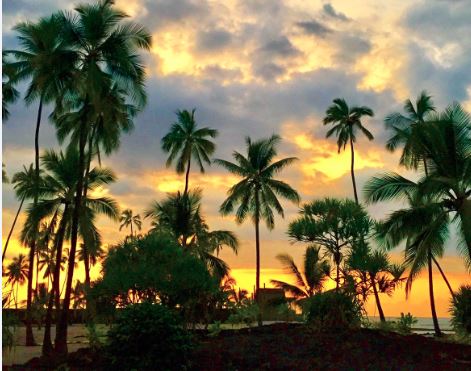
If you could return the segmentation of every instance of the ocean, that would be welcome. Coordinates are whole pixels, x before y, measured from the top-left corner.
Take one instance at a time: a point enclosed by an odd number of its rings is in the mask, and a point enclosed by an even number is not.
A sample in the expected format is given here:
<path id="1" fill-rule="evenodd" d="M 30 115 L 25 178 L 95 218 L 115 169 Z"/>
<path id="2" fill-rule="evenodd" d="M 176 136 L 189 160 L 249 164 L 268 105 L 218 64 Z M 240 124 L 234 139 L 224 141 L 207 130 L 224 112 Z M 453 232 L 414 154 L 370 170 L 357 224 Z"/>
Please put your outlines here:
<path id="1" fill-rule="evenodd" d="M 413 325 L 413 332 L 418 334 L 422 334 L 433 333 L 434 331 L 433 325 L 433 321 L 431 317 L 415 317 L 419 321 Z M 439 326 L 442 332 L 447 333 L 454 333 L 453 329 L 451 325 L 450 318 L 438 318 Z M 387 321 L 398 321 L 399 317 L 386 317 Z M 370 322 L 379 322 L 379 317 L 369 317 Z"/>

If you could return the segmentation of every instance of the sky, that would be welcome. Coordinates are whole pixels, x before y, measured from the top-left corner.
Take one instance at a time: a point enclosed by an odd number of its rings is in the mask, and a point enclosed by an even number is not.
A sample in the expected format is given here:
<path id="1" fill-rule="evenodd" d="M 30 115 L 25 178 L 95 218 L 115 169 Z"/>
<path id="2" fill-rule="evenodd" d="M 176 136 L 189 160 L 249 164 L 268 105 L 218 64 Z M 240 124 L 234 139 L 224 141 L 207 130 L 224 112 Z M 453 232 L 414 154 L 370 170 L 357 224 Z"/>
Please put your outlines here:
<path id="1" fill-rule="evenodd" d="M 218 129 L 216 158 L 230 159 L 233 150 L 244 151 L 244 137 L 260 138 L 276 133 L 283 137 L 278 157 L 296 156 L 300 160 L 278 176 L 299 191 L 303 202 L 326 197 L 352 198 L 349 151 L 338 154 L 335 139 L 325 139 L 326 128 L 321 124 L 325 111 L 335 97 L 344 97 L 350 105 L 367 105 L 374 110 L 376 116 L 364 120 L 364 125 L 375 135 L 375 141 L 360 139 L 356 145 L 356 173 L 359 190 L 372 175 L 388 171 L 397 171 L 408 176 L 413 175 L 398 166 L 398 154 L 385 151 L 385 143 L 389 135 L 382 122 L 388 113 L 401 111 L 404 99 L 416 97 L 424 88 L 430 93 L 439 109 L 456 100 L 471 111 L 471 7 L 468 0 L 426 0 L 408 1 L 368 0 L 358 1 L 246 0 L 214 1 L 198 0 L 116 0 L 117 7 L 125 11 L 133 21 L 143 24 L 152 33 L 153 45 L 150 52 L 143 54 L 148 76 L 146 84 L 148 104 L 135 120 L 135 130 L 129 135 L 123 136 L 119 151 L 102 161 L 117 174 L 118 182 L 100 190 L 101 194 L 115 197 L 122 209 L 129 208 L 140 214 L 154 201 L 184 187 L 184 178 L 165 166 L 166 156 L 160 148 L 160 140 L 175 120 L 175 110 L 196 108 L 196 119 L 199 125 Z M 203 189 L 203 212 L 211 229 L 229 229 L 236 233 L 242 243 L 238 256 L 224 250 L 221 256 L 228 262 L 239 285 L 251 291 L 255 278 L 254 228 L 250 221 L 236 226 L 233 217 L 220 217 L 218 210 L 228 189 L 238 179 L 214 165 L 203 174 L 192 171 L 189 186 Z M 11 107 L 11 119 L 2 126 L 3 161 L 9 177 L 34 160 L 34 128 L 37 103 L 27 106 L 21 101 Z M 288 223 L 296 218 L 299 206 L 284 202 L 285 218 L 277 217 L 274 231 L 262 228 L 261 239 L 262 282 L 269 286 L 270 279 L 289 279 L 276 259 L 278 253 L 290 253 L 301 266 L 305 245 L 291 241 L 286 234 Z M 60 9 L 72 10 L 75 3 L 64 0 L 7 0 L 3 2 L 2 31 L 3 49 L 18 47 L 12 26 L 22 21 L 33 21 Z M 415 282 L 411 296 L 406 300 L 404 290 L 399 290 L 390 298 L 382 296 L 383 306 L 387 316 L 396 316 L 405 311 L 418 316 L 430 316 L 427 281 L 423 274 Z M 442 265 L 454 288 L 471 281 L 452 239 L 447 245 Z M 3 185 L 2 232 L 4 241 L 18 206 L 11 185 Z M 99 224 L 106 246 L 116 243 L 127 234 L 115 223 L 101 218 Z M 40 136 L 40 148 L 58 148 L 55 132 L 47 117 L 51 110 L 50 105 L 45 110 Z M 434 276 L 438 316 L 448 316 L 449 293 L 437 272 Z M 390 203 L 368 206 L 368 210 L 374 218 L 382 218 L 401 205 Z M 7 259 L 28 251 L 19 245 L 15 234 Z M 400 261 L 402 255 L 400 249 L 391 252 L 392 260 Z M 371 298 L 367 305 L 369 315 L 377 315 Z M 92 276 L 97 277 L 101 267 L 95 266 Z M 78 279 L 83 276 L 83 268 L 79 267 Z M 147 221 L 143 225 L 144 232 L 150 227 Z"/>

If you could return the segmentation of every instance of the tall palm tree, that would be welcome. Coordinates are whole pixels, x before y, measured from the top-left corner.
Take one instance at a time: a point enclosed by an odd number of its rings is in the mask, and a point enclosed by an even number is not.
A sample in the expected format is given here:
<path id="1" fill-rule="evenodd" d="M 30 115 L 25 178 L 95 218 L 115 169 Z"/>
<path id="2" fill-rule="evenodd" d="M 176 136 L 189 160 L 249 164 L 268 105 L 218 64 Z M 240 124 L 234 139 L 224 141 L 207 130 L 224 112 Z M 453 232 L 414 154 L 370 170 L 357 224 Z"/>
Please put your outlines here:
<path id="1" fill-rule="evenodd" d="M 131 22 L 123 22 L 127 15 L 113 7 L 114 2 L 110 0 L 102 0 L 94 4 L 85 4 L 75 7 L 77 17 L 62 13 L 62 21 L 65 32 L 65 38 L 71 42 L 75 49 L 79 51 L 77 80 L 75 85 L 77 90 L 73 96 L 78 97 L 78 104 L 60 104 L 60 109 L 54 114 L 58 127 L 63 123 L 61 112 L 70 113 L 75 119 L 78 136 L 79 165 L 77 169 L 78 178 L 71 230 L 71 247 L 66 289 L 63 308 L 58 325 L 55 350 L 59 354 L 67 354 L 67 340 L 68 312 L 70 305 L 74 270 L 73 263 L 76 253 L 80 214 L 80 207 L 82 203 L 86 165 L 85 148 L 90 135 L 90 123 L 96 123 L 101 114 L 101 104 L 114 84 L 119 91 L 126 92 L 126 98 L 141 107 L 145 104 L 146 98 L 144 87 L 145 71 L 138 53 L 140 49 L 149 50 L 151 43 L 151 36 L 143 27 Z"/>
<path id="2" fill-rule="evenodd" d="M 6 252 L 19 215 L 23 206 L 25 200 L 30 199 L 34 199 L 35 195 L 44 196 L 48 191 L 41 177 L 40 182 L 40 188 L 36 188 L 36 174 L 32 164 L 29 167 L 23 166 L 23 171 L 14 174 L 12 181 L 14 188 L 16 197 L 20 200 L 20 204 L 7 237 L 3 251 L 2 256 L 2 263 L 5 258 Z M 42 174 L 40 171 L 40 177 Z"/>
<path id="3" fill-rule="evenodd" d="M 134 224 L 139 231 L 140 231 L 142 227 L 142 222 L 139 214 L 135 215 L 133 215 L 133 211 L 131 209 L 127 209 L 123 211 L 122 212 L 119 220 L 121 224 L 119 228 L 120 231 L 124 228 L 130 227 L 130 232 L 131 232 L 130 236 L 133 237 L 134 235 L 133 230 L 133 226 Z"/>
<path id="4" fill-rule="evenodd" d="M 341 277 L 341 264 L 347 254 L 347 252 L 362 242 L 369 233 L 371 228 L 372 222 L 365 210 L 353 201 L 348 199 L 343 200 L 326 198 L 308 203 L 301 208 L 299 218 L 289 224 L 288 235 L 296 241 L 302 242 L 313 243 L 323 247 L 325 251 L 332 259 L 336 267 L 336 274 L 335 278 L 337 291 L 340 287 Z"/>
<path id="5" fill-rule="evenodd" d="M 432 261 L 444 254 L 444 245 L 449 233 L 449 215 L 443 212 L 441 205 L 436 202 L 436 198 L 430 195 L 425 196 L 420 193 L 420 185 L 396 174 L 388 174 L 372 178 L 365 186 L 364 192 L 368 203 L 396 199 L 406 199 L 409 204 L 407 208 L 398 210 L 389 215 L 378 227 L 379 236 L 388 248 L 392 248 L 406 241 L 405 262 L 410 269 L 406 285 L 406 293 L 410 292 L 414 278 L 419 274 L 425 266 L 428 270 L 430 305 L 436 336 L 441 336 L 435 305 L 433 283 L 433 272 Z"/>
<path id="6" fill-rule="evenodd" d="M 84 262 L 85 275 L 86 279 L 84 283 L 88 285 L 87 287 L 90 287 L 90 271 L 92 267 L 96 265 L 98 261 L 104 254 L 103 248 L 101 244 L 95 244 L 91 245 L 86 248 L 84 243 L 81 243 L 78 252 L 78 260 Z"/>
<path id="7" fill-rule="evenodd" d="M 195 109 L 190 112 L 186 110 L 176 112 L 178 120 L 179 121 L 173 124 L 168 134 L 163 137 L 161 142 L 163 151 L 169 154 L 166 164 L 167 168 L 171 166 L 174 160 L 177 160 L 176 169 L 178 174 L 183 174 L 186 170 L 184 194 L 188 193 L 189 181 L 189 176 L 192 158 L 196 161 L 202 173 L 205 171 L 203 162 L 210 165 L 211 161 L 210 157 L 215 152 L 215 144 L 208 138 L 214 138 L 218 136 L 218 131 L 208 127 L 198 128 L 194 117 Z"/>
<path id="8" fill-rule="evenodd" d="M 18 292 L 19 286 L 23 285 L 27 281 L 29 268 L 26 258 L 23 254 L 19 254 L 17 257 L 13 258 L 12 262 L 8 265 L 6 271 L 2 274 L 7 278 L 6 285 L 10 284 L 12 287 L 12 292 L 14 292 L 14 298 L 15 308 L 18 309 Z M 13 291 L 15 287 L 16 285 L 16 291 Z"/>
<path id="9" fill-rule="evenodd" d="M 2 66 L 2 119 L 5 123 L 9 118 L 10 114 L 8 107 L 11 104 L 15 103 L 20 96 L 19 92 L 15 87 L 14 79 L 15 71 L 14 67 L 9 64 L 7 60 L 8 57 L 4 51 L 2 54 L 3 61 Z"/>
<path id="10" fill-rule="evenodd" d="M 39 134 L 43 105 L 55 99 L 62 94 L 65 86 L 72 76 L 73 71 L 77 56 L 76 51 L 71 48 L 71 44 L 62 37 L 63 31 L 61 23 L 57 15 L 41 18 L 37 23 L 23 22 L 18 24 L 14 27 L 21 47 L 19 50 L 6 50 L 4 54 L 15 59 L 6 66 L 14 71 L 13 82 L 17 83 L 24 80 L 31 81 L 26 91 L 25 100 L 27 105 L 39 99 L 35 133 L 35 164 L 36 180 L 39 185 Z M 31 324 L 31 311 L 32 289 L 35 249 L 35 238 L 30 244 L 29 265 L 30 271 L 28 279 L 26 337 L 26 345 L 35 345 Z"/>
<path id="11" fill-rule="evenodd" d="M 302 272 L 295 263 L 293 258 L 288 254 L 280 254 L 276 257 L 281 263 L 284 269 L 294 277 L 296 281 L 296 286 L 279 280 L 272 280 L 270 281 L 275 287 L 282 288 L 284 291 L 293 296 L 297 303 L 301 306 L 306 299 L 322 291 L 325 281 L 330 277 L 331 267 L 328 261 L 324 260 L 320 253 L 320 247 L 312 245 L 312 246 L 307 247 L 304 257 Z"/>
<path id="12" fill-rule="evenodd" d="M 337 137 L 338 152 L 345 148 L 348 143 L 350 144 L 351 154 L 351 175 L 355 200 L 357 204 L 359 203 L 354 170 L 355 159 L 354 144 L 357 138 L 356 134 L 359 129 L 370 141 L 374 139 L 372 133 L 365 128 L 362 123 L 361 120 L 363 116 L 374 117 L 373 109 L 365 106 L 355 107 L 349 107 L 345 100 L 340 98 L 332 100 L 334 104 L 327 109 L 326 116 L 323 120 L 324 125 L 333 124 L 334 126 L 326 132 L 326 137 L 328 138 L 335 134 Z"/>
<path id="13" fill-rule="evenodd" d="M 416 100 L 415 106 L 409 99 L 405 101 L 404 106 L 405 115 L 397 112 L 391 114 L 386 117 L 385 122 L 386 128 L 393 132 L 385 147 L 390 151 L 393 152 L 400 146 L 404 147 L 401 155 L 400 164 L 409 169 L 417 169 L 420 164 L 423 164 L 425 173 L 428 176 L 428 171 L 426 161 L 420 139 L 423 125 L 427 125 L 427 120 L 431 119 L 431 114 L 435 111 L 435 107 L 431 97 L 426 91 L 422 91 Z"/>
<path id="14" fill-rule="evenodd" d="M 235 151 L 233 152 L 234 163 L 218 158 L 215 162 L 234 174 L 243 179 L 229 189 L 227 198 L 220 207 L 221 214 L 227 215 L 235 211 L 237 223 L 242 223 L 249 214 L 252 218 L 255 226 L 256 258 L 256 295 L 260 287 L 260 236 L 259 229 L 261 220 L 265 220 L 268 229 L 273 229 L 275 224 L 273 209 L 284 218 L 284 211 L 277 197 L 282 197 L 294 203 L 299 203 L 300 198 L 296 190 L 286 183 L 280 180 L 274 179 L 275 175 L 280 173 L 285 167 L 293 163 L 298 158 L 292 157 L 274 161 L 277 154 L 277 147 L 281 140 L 277 134 L 270 137 L 253 142 L 248 136 L 246 140 L 247 156 Z M 260 315 L 257 322 L 262 325 Z"/>

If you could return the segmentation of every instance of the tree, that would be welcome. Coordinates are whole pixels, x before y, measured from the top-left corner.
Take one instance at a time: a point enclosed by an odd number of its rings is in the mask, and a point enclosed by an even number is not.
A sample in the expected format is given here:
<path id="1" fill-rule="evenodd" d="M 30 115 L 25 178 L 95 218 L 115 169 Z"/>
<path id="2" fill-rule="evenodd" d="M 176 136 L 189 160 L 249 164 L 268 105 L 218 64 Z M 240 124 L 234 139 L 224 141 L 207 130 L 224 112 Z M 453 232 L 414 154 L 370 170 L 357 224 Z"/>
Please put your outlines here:
<path id="1" fill-rule="evenodd" d="M 405 101 L 404 106 L 405 116 L 400 113 L 393 113 L 387 116 L 385 120 L 385 125 L 388 130 L 392 131 L 392 135 L 385 146 L 389 151 L 394 152 L 400 146 L 404 147 L 401 155 L 400 164 L 409 169 L 413 169 L 417 170 L 422 163 L 426 176 L 428 172 L 425 155 L 420 141 L 423 126 L 427 124 L 427 121 L 431 118 L 431 114 L 435 111 L 435 107 L 431 97 L 425 90 L 417 98 L 415 108 L 410 99 Z"/>
<path id="2" fill-rule="evenodd" d="M 40 181 L 41 185 L 39 189 L 36 186 L 35 171 L 32 164 L 28 168 L 23 165 L 23 171 L 14 174 L 12 181 L 14 188 L 16 197 L 20 200 L 20 204 L 7 237 L 3 251 L 2 256 L 2 263 L 5 258 L 6 253 L 9 243 L 11 237 L 19 215 L 26 199 L 33 199 L 38 192 L 40 196 L 48 192 L 42 181 Z"/>
<path id="3" fill-rule="evenodd" d="M 368 236 L 372 222 L 362 207 L 349 199 L 342 200 L 336 199 L 326 198 L 322 200 L 316 200 L 310 203 L 303 205 L 300 211 L 300 215 L 298 219 L 290 223 L 288 231 L 288 235 L 296 241 L 302 242 L 315 243 L 324 248 L 325 252 L 331 256 L 336 267 L 336 289 L 338 290 L 340 286 L 341 272 L 341 263 L 347 251 L 359 244 L 363 243 L 364 239 Z"/>
<path id="4" fill-rule="evenodd" d="M 334 126 L 326 132 L 326 137 L 328 138 L 335 134 L 337 137 L 338 153 L 343 149 L 344 151 L 346 146 L 349 142 L 351 151 L 351 175 L 355 200 L 357 204 L 359 203 L 358 199 L 356 183 L 354 171 L 355 156 L 354 149 L 354 144 L 357 138 L 356 133 L 359 129 L 370 141 L 374 139 L 372 133 L 365 128 L 362 123 L 361 120 L 363 116 L 374 117 L 373 109 L 365 106 L 355 107 L 349 107 L 344 99 L 338 98 L 333 101 L 334 104 L 327 109 L 326 116 L 323 121 L 324 125 L 333 124 Z"/>
<path id="5" fill-rule="evenodd" d="M 13 80 L 15 73 L 15 68 L 10 64 L 6 61 L 7 57 L 6 53 L 4 51 L 2 54 L 3 61 L 2 68 L 2 119 L 4 123 L 9 119 L 10 113 L 8 107 L 11 104 L 15 103 L 20 96 L 19 91 L 15 88 L 15 84 Z"/>
<path id="6" fill-rule="evenodd" d="M 313 295 L 322 291 L 325 280 L 330 277 L 331 267 L 329 263 L 321 257 L 319 246 L 309 246 L 306 250 L 303 263 L 303 272 L 299 269 L 290 255 L 286 254 L 280 254 L 276 257 L 281 263 L 286 271 L 292 275 L 296 282 L 296 286 L 279 280 L 271 280 L 271 282 L 274 286 L 282 289 L 293 297 L 301 307 L 305 299 L 312 297 Z"/>
<path id="7" fill-rule="evenodd" d="M 396 174 L 386 174 L 382 176 L 374 177 L 365 185 L 364 193 L 368 203 L 396 199 L 406 199 L 409 204 L 407 208 L 394 211 L 386 220 L 379 224 L 378 229 L 379 236 L 387 248 L 392 248 L 406 241 L 405 256 L 405 263 L 410 269 L 406 285 L 406 295 L 410 292 L 414 278 L 419 274 L 424 267 L 428 268 L 429 291 L 431 310 L 436 336 L 441 336 L 435 306 L 432 270 L 432 261 L 436 262 L 436 258 L 443 255 L 445 242 L 449 234 L 449 216 L 443 212 L 441 205 L 436 203 L 436 198 L 430 195 L 425 196 L 420 193 L 420 185 Z M 447 280 L 440 268 L 443 277 Z"/>
<path id="8" fill-rule="evenodd" d="M 6 270 L 3 274 L 7 279 L 5 283 L 7 285 L 11 284 L 12 288 L 12 292 L 14 292 L 14 298 L 15 308 L 18 309 L 18 292 L 19 286 L 23 285 L 27 281 L 29 268 L 27 260 L 25 255 L 20 254 L 16 257 L 12 259 L 14 260 L 8 265 Z M 16 285 L 16 291 L 13 291 L 15 287 Z"/>
<path id="9" fill-rule="evenodd" d="M 17 24 L 14 28 L 18 35 L 17 37 L 21 46 L 21 50 L 7 50 L 3 53 L 8 57 L 15 59 L 5 66 L 14 73 L 11 82 L 15 84 L 24 80 L 30 80 L 25 97 L 26 104 L 30 104 L 39 99 L 35 133 L 35 167 L 36 181 L 39 187 L 40 176 L 39 169 L 39 134 L 43 105 L 55 99 L 62 94 L 65 86 L 71 78 L 77 56 L 76 52 L 67 41 L 62 38 L 62 26 L 57 16 L 42 17 L 37 23 L 25 22 Z M 33 239 L 30 246 L 29 265 L 30 271 L 28 279 L 27 306 L 26 335 L 26 345 L 35 345 L 31 324 L 31 313 L 32 287 L 35 250 L 35 239 Z M 34 201 L 37 202 L 37 196 Z"/>
<path id="10" fill-rule="evenodd" d="M 138 53 L 140 49 L 149 50 L 151 43 L 151 36 L 143 27 L 131 22 L 125 23 L 126 14 L 115 9 L 111 0 L 103 0 L 93 4 L 85 4 L 76 6 L 77 18 L 66 13 L 60 13 L 65 39 L 71 42 L 79 57 L 76 63 L 78 70 L 74 84 L 74 90 L 69 95 L 74 98 L 71 102 L 59 102 L 54 115 L 56 123 L 59 127 L 67 120 L 75 122 L 78 141 L 79 164 L 77 168 L 78 178 L 75 194 L 75 205 L 72 218 L 70 259 L 63 308 L 58 325 L 55 350 L 59 354 L 67 354 L 67 338 L 68 314 L 71 298 L 74 268 L 73 264 L 76 253 L 80 214 L 80 207 L 83 197 L 86 166 L 85 147 L 91 133 L 91 123 L 97 122 L 102 113 L 103 101 L 114 86 L 121 92 L 126 92 L 126 98 L 137 104 L 138 108 L 145 104 L 146 98 L 144 87 L 145 71 Z"/>
<path id="11" fill-rule="evenodd" d="M 398 286 L 406 279 L 403 275 L 405 270 L 405 266 L 391 263 L 388 255 L 385 251 L 377 249 L 373 251 L 367 243 L 360 243 L 353 248 L 347 259 L 346 263 L 348 274 L 353 278 L 352 283 L 356 288 L 357 294 L 362 296 L 364 303 L 372 292 L 374 296 L 381 322 L 385 322 L 386 320 L 381 303 L 379 294 L 384 293 L 391 295 Z"/>
<path id="12" fill-rule="evenodd" d="M 145 213 L 145 218 L 152 218 L 152 223 L 153 227 L 149 233 L 170 233 L 179 244 L 186 250 L 203 261 L 211 273 L 220 279 L 229 273 L 229 268 L 225 262 L 217 256 L 220 250 L 225 246 L 230 247 L 237 255 L 239 242 L 237 238 L 233 232 L 225 230 L 217 230 L 211 231 L 205 221 L 200 211 L 201 201 L 201 191 L 197 189 L 184 194 L 178 192 L 174 194 L 169 194 L 163 202 L 155 202 Z"/>
<path id="13" fill-rule="evenodd" d="M 119 220 L 121 224 L 119 228 L 120 231 L 124 228 L 130 227 L 131 234 L 130 235 L 132 238 L 134 235 L 133 230 L 133 226 L 134 224 L 139 231 L 140 231 L 142 226 L 142 222 L 139 214 L 135 215 L 133 215 L 133 211 L 131 209 L 127 209 L 123 211 L 122 212 Z"/>
<path id="14" fill-rule="evenodd" d="M 235 211 L 237 223 L 242 223 L 249 214 L 252 218 L 255 226 L 256 256 L 256 295 L 260 287 L 260 241 L 259 228 L 261 220 L 265 220 L 268 229 L 273 229 L 275 224 L 273 209 L 284 218 L 284 211 L 277 197 L 282 197 L 297 204 L 300 199 L 297 192 L 285 182 L 275 179 L 274 176 L 279 173 L 287 166 L 293 163 L 297 158 L 291 157 L 273 161 L 277 154 L 277 147 L 281 139 L 278 135 L 272 135 L 271 137 L 253 142 L 248 136 L 246 140 L 247 156 L 236 151 L 233 153 L 234 163 L 218 158 L 215 162 L 242 179 L 228 190 L 228 196 L 219 209 L 222 215 L 227 215 Z M 261 326 L 261 315 L 258 320 Z"/>
<path id="15" fill-rule="evenodd" d="M 179 121 L 173 124 L 168 134 L 163 137 L 161 142 L 163 151 L 169 154 L 166 164 L 168 168 L 176 160 L 176 169 L 178 174 L 183 174 L 186 170 L 184 195 L 188 192 L 190 167 L 192 158 L 196 161 L 199 166 L 201 172 L 204 173 L 204 163 L 211 165 L 211 156 L 215 150 L 215 144 L 209 138 L 214 138 L 218 136 L 218 131 L 208 127 L 198 128 L 194 117 L 195 109 L 190 112 L 186 110 L 176 112 L 178 120 Z"/>

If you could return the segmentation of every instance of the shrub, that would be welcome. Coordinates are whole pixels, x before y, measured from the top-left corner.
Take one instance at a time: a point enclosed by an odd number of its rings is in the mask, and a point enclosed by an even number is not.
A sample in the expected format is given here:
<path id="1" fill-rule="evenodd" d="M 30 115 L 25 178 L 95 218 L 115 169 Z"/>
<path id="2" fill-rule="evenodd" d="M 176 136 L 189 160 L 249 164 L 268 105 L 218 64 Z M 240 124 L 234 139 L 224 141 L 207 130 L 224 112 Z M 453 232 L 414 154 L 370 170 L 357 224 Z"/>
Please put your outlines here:
<path id="1" fill-rule="evenodd" d="M 133 369 L 142 370 L 152 369 L 154 370 L 185 369 L 192 346 L 190 334 L 183 329 L 177 316 L 167 308 L 161 305 L 148 303 L 129 305 L 119 314 L 117 322 L 108 333 L 107 353 L 109 360 L 109 368 L 115 370 L 129 370 Z"/>
<path id="2" fill-rule="evenodd" d="M 399 333 L 404 334 L 411 334 L 412 332 L 412 326 L 418 322 L 418 320 L 413 316 L 409 313 L 405 314 L 401 312 L 401 316 L 396 324 L 396 329 Z"/>
<path id="3" fill-rule="evenodd" d="M 451 322 L 454 329 L 458 334 L 467 336 L 471 336 L 471 285 L 462 285 L 456 294 L 454 299 L 452 299 L 451 304 L 450 312 L 452 317 Z"/>
<path id="4" fill-rule="evenodd" d="M 309 309 L 307 319 L 308 323 L 320 329 L 337 329 L 355 327 L 360 327 L 362 316 L 361 307 L 355 296 L 350 294 L 331 290 L 323 293 L 318 293 L 309 299 Z"/>
<path id="5" fill-rule="evenodd" d="M 240 305 L 235 308 L 233 313 L 228 317 L 227 322 L 233 325 L 238 324 L 244 324 L 249 327 L 251 327 L 253 323 L 257 322 L 257 318 L 259 313 L 259 308 L 257 304 L 253 301 L 249 301 L 247 300 Z"/>

